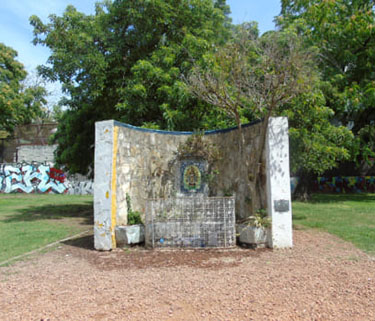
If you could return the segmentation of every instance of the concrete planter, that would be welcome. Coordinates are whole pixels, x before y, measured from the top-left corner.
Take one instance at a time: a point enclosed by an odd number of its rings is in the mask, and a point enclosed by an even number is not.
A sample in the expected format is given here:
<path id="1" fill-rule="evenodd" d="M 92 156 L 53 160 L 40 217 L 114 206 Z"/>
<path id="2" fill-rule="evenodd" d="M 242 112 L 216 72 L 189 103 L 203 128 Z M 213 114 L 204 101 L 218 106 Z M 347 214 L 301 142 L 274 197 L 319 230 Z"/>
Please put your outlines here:
<path id="1" fill-rule="evenodd" d="M 116 226 L 115 231 L 116 242 L 118 247 L 122 247 L 124 246 L 136 244 L 143 243 L 145 239 L 144 225 L 140 224 L 136 225 L 120 226 Z"/>
<path id="2" fill-rule="evenodd" d="M 236 232 L 238 236 L 239 234 L 239 242 L 245 244 L 259 247 L 263 247 L 268 246 L 269 241 L 268 243 L 270 233 L 270 229 L 268 228 L 251 226 L 242 224 L 237 224 L 236 227 Z"/>

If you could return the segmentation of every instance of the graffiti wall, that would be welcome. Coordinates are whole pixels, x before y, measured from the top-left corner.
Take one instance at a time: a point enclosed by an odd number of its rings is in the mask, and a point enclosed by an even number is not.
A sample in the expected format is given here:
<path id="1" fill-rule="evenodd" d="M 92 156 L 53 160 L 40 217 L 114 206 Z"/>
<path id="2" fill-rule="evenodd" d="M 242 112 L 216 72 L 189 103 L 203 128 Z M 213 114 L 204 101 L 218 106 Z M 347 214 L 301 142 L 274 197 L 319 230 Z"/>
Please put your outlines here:
<path id="1" fill-rule="evenodd" d="M 366 193 L 375 193 L 375 176 L 340 176 L 338 177 L 318 177 L 318 178 L 314 187 L 314 190 L 319 192 L 334 193 L 359 193 L 363 192 Z"/>
<path id="2" fill-rule="evenodd" d="M 72 195 L 92 195 L 93 193 L 93 181 L 89 180 L 81 181 L 68 180 L 64 182 L 68 189 L 66 193 Z"/>
<path id="3" fill-rule="evenodd" d="M 0 164 L 0 193 L 57 193 L 61 194 L 67 192 L 68 187 L 65 183 L 66 176 L 63 171 L 56 169 L 45 164 L 35 163 L 26 163 L 22 164 Z"/>

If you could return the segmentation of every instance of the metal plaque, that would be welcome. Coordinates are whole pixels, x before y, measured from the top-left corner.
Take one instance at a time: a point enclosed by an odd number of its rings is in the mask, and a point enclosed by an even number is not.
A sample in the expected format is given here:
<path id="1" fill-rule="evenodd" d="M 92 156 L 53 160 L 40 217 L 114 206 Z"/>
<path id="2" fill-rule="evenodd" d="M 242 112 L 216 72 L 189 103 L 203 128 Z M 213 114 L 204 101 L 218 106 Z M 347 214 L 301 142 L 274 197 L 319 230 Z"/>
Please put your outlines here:
<path id="1" fill-rule="evenodd" d="M 274 210 L 278 212 L 288 212 L 290 209 L 290 204 L 289 200 L 275 200 L 274 203 Z"/>

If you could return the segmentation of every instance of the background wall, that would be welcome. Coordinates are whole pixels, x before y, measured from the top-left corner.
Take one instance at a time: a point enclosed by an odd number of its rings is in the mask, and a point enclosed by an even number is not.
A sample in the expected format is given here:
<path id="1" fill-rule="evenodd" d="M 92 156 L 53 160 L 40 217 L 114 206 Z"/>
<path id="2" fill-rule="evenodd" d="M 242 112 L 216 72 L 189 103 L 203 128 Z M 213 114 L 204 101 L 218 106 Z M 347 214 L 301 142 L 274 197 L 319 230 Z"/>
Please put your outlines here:
<path id="1" fill-rule="evenodd" d="M 35 123 L 31 124 L 17 126 L 12 136 L 0 140 L 0 163 L 9 163 L 30 162 L 34 161 L 41 162 L 47 162 L 52 164 L 54 161 L 54 157 L 53 152 L 56 146 L 49 146 L 48 142 L 51 135 L 56 131 L 57 123 Z"/>
<path id="2" fill-rule="evenodd" d="M 34 123 L 32 124 L 18 126 L 15 130 L 12 136 L 5 139 L 0 139 L 0 193 L 59 193 L 84 195 L 89 194 L 93 194 L 93 181 L 81 175 L 69 175 L 64 172 L 54 168 L 54 152 L 57 146 L 48 144 L 51 135 L 56 131 L 57 123 Z"/>
<path id="3" fill-rule="evenodd" d="M 24 145 L 17 147 L 17 154 L 18 162 L 22 163 L 23 162 L 30 162 L 30 160 L 35 161 L 33 162 L 48 163 L 53 166 L 54 160 L 54 152 L 57 146 L 58 145 Z"/>
<path id="4" fill-rule="evenodd" d="M 78 178 L 75 176 L 69 177 L 61 170 L 55 168 L 47 163 L 33 162 L 24 162 L 22 163 L 14 163 L 0 164 L 0 193 L 47 193 L 70 194 L 82 195 L 93 194 L 93 182 L 84 177 Z"/>
<path id="5" fill-rule="evenodd" d="M 49 165 L 37 163 L 20 163 L 18 164 L 2 164 L 0 167 L 0 192 L 5 193 L 45 193 L 52 192 L 61 194 L 67 192 L 67 187 L 64 183 L 66 180 L 66 176 L 62 171 L 49 166 Z"/>
<path id="6" fill-rule="evenodd" d="M 375 193 L 375 176 L 337 176 L 335 177 L 318 177 L 314 184 L 313 188 L 315 192 L 334 193 Z"/>

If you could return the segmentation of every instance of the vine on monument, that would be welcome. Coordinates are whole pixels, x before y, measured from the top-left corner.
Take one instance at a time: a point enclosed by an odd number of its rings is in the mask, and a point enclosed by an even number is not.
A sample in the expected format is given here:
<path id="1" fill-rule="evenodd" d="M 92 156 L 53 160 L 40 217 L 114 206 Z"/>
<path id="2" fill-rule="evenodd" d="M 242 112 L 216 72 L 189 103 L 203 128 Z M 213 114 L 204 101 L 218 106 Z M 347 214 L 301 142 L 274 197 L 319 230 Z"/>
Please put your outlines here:
<path id="1" fill-rule="evenodd" d="M 204 159 L 208 164 L 208 170 L 204 173 L 202 178 L 211 186 L 219 173 L 218 167 L 218 163 L 222 158 L 221 154 L 217 146 L 209 141 L 204 137 L 204 132 L 200 131 L 190 136 L 184 143 L 180 143 L 177 149 L 177 156 L 179 160 L 186 159 Z"/>

